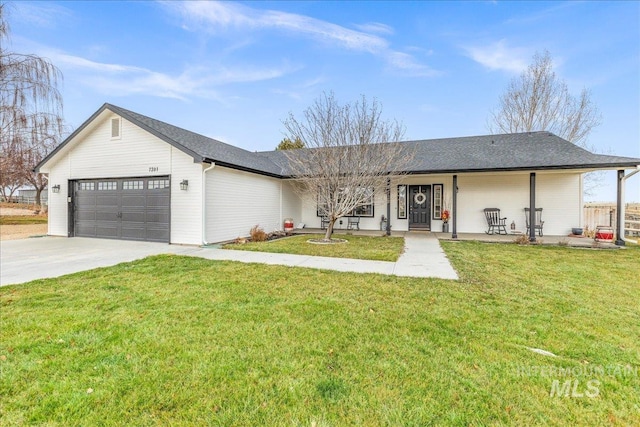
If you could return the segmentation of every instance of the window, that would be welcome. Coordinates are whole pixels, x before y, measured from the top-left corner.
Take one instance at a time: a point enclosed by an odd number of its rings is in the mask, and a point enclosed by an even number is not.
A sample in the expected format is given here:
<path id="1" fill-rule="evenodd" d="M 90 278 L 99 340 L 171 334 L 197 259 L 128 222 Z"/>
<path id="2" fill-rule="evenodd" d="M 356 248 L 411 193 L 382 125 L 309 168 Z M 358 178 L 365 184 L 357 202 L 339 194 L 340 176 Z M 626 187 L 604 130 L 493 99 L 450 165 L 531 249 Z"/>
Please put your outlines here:
<path id="1" fill-rule="evenodd" d="M 440 220 L 442 215 L 443 207 L 443 184 L 434 184 L 433 187 L 433 218 L 435 220 Z"/>
<path id="2" fill-rule="evenodd" d="M 117 182 L 115 181 L 101 181 L 103 182 L 98 182 L 98 191 L 104 191 L 117 190 Z"/>
<path id="3" fill-rule="evenodd" d="M 407 185 L 398 185 L 397 204 L 397 219 L 407 219 Z"/>
<path id="4" fill-rule="evenodd" d="M 365 203 L 357 207 L 344 216 L 359 217 L 374 217 L 374 188 L 359 188 L 355 191 L 364 192 L 363 197 L 366 201 Z M 317 211 L 317 216 L 323 216 L 327 209 L 318 200 Z M 345 189 L 344 189 L 339 190 L 344 193 Z"/>
<path id="5" fill-rule="evenodd" d="M 162 189 L 169 188 L 169 179 L 154 179 L 148 181 L 148 189 Z"/>
<path id="6" fill-rule="evenodd" d="M 112 118 L 111 121 L 111 137 L 112 139 L 116 139 L 120 138 L 121 134 L 121 123 L 120 118 Z"/>
<path id="7" fill-rule="evenodd" d="M 358 206 L 347 216 L 374 217 L 374 189 L 369 187 L 370 188 L 358 188 L 357 191 L 361 192 L 364 197 L 364 200 L 366 200 L 365 204 Z"/>
<path id="8" fill-rule="evenodd" d="M 93 182 L 79 182 L 77 185 L 77 190 L 82 191 L 93 191 L 95 188 L 95 183 Z"/>
<path id="9" fill-rule="evenodd" d="M 139 190 L 144 189 L 144 181 L 140 180 L 133 180 L 131 181 L 123 181 L 123 190 Z"/>

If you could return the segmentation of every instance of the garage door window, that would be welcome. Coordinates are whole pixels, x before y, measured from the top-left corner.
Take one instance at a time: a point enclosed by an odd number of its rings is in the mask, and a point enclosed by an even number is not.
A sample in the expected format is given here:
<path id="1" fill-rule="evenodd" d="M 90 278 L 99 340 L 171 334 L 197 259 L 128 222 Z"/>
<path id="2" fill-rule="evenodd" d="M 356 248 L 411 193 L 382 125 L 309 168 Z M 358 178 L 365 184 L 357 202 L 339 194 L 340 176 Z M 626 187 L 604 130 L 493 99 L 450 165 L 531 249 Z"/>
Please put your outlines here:
<path id="1" fill-rule="evenodd" d="M 98 191 L 111 190 L 117 190 L 117 182 L 113 181 L 108 181 L 106 182 L 98 182 Z"/>
<path id="2" fill-rule="evenodd" d="M 133 180 L 131 181 L 123 181 L 123 190 L 140 190 L 144 189 L 144 181 L 140 180 Z"/>
<path id="3" fill-rule="evenodd" d="M 95 188 L 95 183 L 91 182 L 82 182 L 78 183 L 78 190 L 89 191 L 93 191 Z"/>
<path id="4" fill-rule="evenodd" d="M 148 185 L 148 189 L 162 189 L 169 188 L 169 180 L 167 179 L 158 179 L 154 180 L 149 180 Z"/>

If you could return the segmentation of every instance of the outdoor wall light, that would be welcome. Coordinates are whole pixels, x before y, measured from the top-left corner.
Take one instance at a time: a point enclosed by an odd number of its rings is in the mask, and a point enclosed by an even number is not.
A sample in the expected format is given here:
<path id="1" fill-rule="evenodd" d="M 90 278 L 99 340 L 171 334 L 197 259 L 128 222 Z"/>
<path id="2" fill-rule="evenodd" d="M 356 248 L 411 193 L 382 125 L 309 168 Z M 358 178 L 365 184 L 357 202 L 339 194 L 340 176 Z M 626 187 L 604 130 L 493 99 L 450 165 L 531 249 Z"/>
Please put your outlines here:
<path id="1" fill-rule="evenodd" d="M 59 193 L 60 191 L 60 185 L 54 185 L 52 188 L 53 193 Z"/>
<path id="2" fill-rule="evenodd" d="M 188 188 L 188 180 L 185 179 L 180 182 L 180 189 L 186 191 Z"/>

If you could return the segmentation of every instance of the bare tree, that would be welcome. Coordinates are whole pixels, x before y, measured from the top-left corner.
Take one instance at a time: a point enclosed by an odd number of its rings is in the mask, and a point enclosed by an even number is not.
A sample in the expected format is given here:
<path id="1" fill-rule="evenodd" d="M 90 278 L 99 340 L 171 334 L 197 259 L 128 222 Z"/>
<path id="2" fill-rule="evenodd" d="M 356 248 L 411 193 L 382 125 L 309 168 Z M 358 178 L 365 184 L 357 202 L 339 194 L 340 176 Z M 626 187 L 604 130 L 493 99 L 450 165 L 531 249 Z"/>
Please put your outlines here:
<path id="1" fill-rule="evenodd" d="M 9 51 L 9 29 L 6 17 L 7 6 L 0 3 L 0 154 L 2 166 L 14 171 L 9 174 L 2 173 L 2 181 L 0 185 L 5 185 L 5 176 L 8 181 L 19 181 L 23 184 L 28 182 L 35 186 L 38 198 L 46 183 L 46 177 L 34 175 L 32 171 L 38 162 L 44 158 L 64 133 L 64 127 L 62 113 L 62 97 L 57 87 L 62 78 L 60 71 L 46 59 L 32 54 L 20 54 Z M 14 172 L 18 170 L 22 171 L 19 179 Z"/>
<path id="2" fill-rule="evenodd" d="M 587 140 L 592 129 L 601 123 L 601 115 L 591 99 L 590 92 L 584 88 L 578 97 L 571 94 L 565 81 L 557 77 L 554 71 L 552 59 L 548 51 L 534 55 L 532 64 L 518 78 L 514 78 L 500 98 L 498 107 L 490 115 L 488 126 L 491 133 L 511 133 L 535 131 L 549 131 L 583 148 L 594 151 L 594 147 L 588 145 Z M 585 190 L 587 194 L 598 186 L 601 179 L 597 173 L 590 173 L 585 180 Z"/>
<path id="3" fill-rule="evenodd" d="M 11 144 L 2 142 L 2 150 L 0 154 L 0 194 L 5 201 L 12 201 L 14 193 L 25 183 L 22 164 L 22 157 L 15 144 Z"/>
<path id="4" fill-rule="evenodd" d="M 399 142 L 404 134 L 404 127 L 396 121 L 384 121 L 381 117 L 382 110 L 376 99 L 370 104 L 364 96 L 357 102 L 341 105 L 337 102 L 333 93 L 325 93 L 304 111 L 304 119 L 298 120 L 292 114 L 283 122 L 291 140 L 301 139 L 307 149 L 285 150 L 295 184 L 294 188 L 304 199 L 318 204 L 318 213 L 329 220 L 324 240 L 330 240 L 336 220 L 350 215 L 356 210 L 371 203 L 374 193 L 382 191 L 392 175 L 399 175 L 406 165 L 413 160 L 413 155 L 405 145 Z"/>

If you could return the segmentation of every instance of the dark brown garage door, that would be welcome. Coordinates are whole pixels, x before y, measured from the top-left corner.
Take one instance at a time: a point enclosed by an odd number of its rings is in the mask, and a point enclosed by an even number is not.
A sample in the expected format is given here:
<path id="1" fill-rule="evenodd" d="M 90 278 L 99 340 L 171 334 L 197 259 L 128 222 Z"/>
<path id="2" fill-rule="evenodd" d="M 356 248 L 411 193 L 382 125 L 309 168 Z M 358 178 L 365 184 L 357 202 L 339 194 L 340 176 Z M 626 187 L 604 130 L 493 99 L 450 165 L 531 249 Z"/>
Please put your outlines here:
<path id="1" fill-rule="evenodd" d="M 166 177 L 129 178 L 89 180 L 80 180 L 75 182 L 74 206 L 74 236 L 91 237 L 146 241 L 169 242 L 170 210 L 170 179 Z"/>

